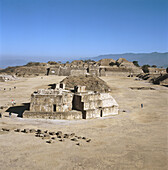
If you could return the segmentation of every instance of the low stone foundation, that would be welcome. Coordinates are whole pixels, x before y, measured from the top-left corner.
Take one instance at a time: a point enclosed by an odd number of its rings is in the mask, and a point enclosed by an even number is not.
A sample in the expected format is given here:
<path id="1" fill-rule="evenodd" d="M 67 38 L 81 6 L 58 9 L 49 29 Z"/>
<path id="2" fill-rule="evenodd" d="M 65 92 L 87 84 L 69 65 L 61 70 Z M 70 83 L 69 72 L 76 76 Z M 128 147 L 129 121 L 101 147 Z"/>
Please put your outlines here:
<path id="1" fill-rule="evenodd" d="M 25 111 L 23 115 L 23 118 L 33 118 L 48 119 L 67 119 L 71 120 L 76 119 L 82 119 L 82 112 L 78 111 L 72 111 L 74 110 L 67 112 L 37 112 Z"/>

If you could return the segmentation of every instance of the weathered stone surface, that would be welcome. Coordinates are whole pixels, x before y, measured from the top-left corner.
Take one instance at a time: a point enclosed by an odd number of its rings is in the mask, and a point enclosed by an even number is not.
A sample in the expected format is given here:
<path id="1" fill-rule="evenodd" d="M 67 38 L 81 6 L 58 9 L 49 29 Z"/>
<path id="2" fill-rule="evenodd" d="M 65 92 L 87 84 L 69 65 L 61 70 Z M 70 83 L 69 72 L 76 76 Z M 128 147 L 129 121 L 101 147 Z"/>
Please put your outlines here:
<path id="1" fill-rule="evenodd" d="M 70 138 L 70 135 L 68 134 L 64 134 L 64 138 Z"/>
<path id="2" fill-rule="evenodd" d="M 87 139 L 86 142 L 90 142 L 91 140 L 92 139 Z"/>
<path id="3" fill-rule="evenodd" d="M 53 140 L 49 140 L 45 142 L 48 143 L 50 144 L 55 142 Z"/>
<path id="4" fill-rule="evenodd" d="M 2 128 L 2 131 L 8 131 L 9 133 L 10 129 L 6 128 Z"/>
<path id="5" fill-rule="evenodd" d="M 75 136 L 75 133 L 71 133 L 70 135 L 71 137 Z"/>
<path id="6" fill-rule="evenodd" d="M 48 133 L 48 130 L 45 130 L 44 133 Z"/>
<path id="7" fill-rule="evenodd" d="M 57 133 L 53 132 L 49 132 L 49 135 L 55 135 Z"/>
<path id="8" fill-rule="evenodd" d="M 60 135 L 57 135 L 57 138 L 62 138 L 64 136 Z"/>
<path id="9" fill-rule="evenodd" d="M 21 132 L 26 133 L 30 133 L 30 129 L 25 129 Z"/>
<path id="10" fill-rule="evenodd" d="M 18 129 L 13 130 L 16 132 L 20 132 L 22 130 Z"/>
<path id="11" fill-rule="evenodd" d="M 40 133 L 42 134 L 39 134 L 39 137 L 44 137 L 44 134 Z"/>
<path id="12" fill-rule="evenodd" d="M 40 134 L 41 132 L 42 134 L 42 130 L 41 129 L 37 129 L 37 131 L 36 132 Z"/>
<path id="13" fill-rule="evenodd" d="M 37 131 L 34 129 L 30 129 L 30 133 L 35 133 Z"/>
<path id="14" fill-rule="evenodd" d="M 43 138 L 42 136 L 42 139 L 50 139 L 50 135 L 46 134 L 45 133 Z"/>
<path id="15" fill-rule="evenodd" d="M 56 135 L 59 136 L 63 134 L 62 131 L 57 131 Z"/>
<path id="16" fill-rule="evenodd" d="M 63 139 L 58 140 L 61 142 L 62 142 L 66 141 Z"/>
<path id="17" fill-rule="evenodd" d="M 73 141 L 79 141 L 75 138 L 70 139 Z"/>

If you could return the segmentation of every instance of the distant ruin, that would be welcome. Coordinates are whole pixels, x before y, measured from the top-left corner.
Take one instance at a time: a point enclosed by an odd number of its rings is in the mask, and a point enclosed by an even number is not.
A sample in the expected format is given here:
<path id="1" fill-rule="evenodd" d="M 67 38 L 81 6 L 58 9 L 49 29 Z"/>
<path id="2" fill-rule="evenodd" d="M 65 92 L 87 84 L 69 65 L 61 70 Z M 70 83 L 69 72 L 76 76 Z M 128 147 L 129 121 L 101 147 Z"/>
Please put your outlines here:
<path id="1" fill-rule="evenodd" d="M 116 61 L 112 59 L 104 59 L 97 61 L 99 62 L 93 61 L 89 61 L 75 60 L 70 63 L 66 63 L 64 64 L 55 62 L 41 63 L 29 63 L 25 66 L 9 67 L 0 71 L 2 73 L 11 74 L 13 75 L 26 77 L 27 76 L 39 76 L 50 75 L 67 76 L 71 75 L 74 76 L 85 75 L 106 76 L 112 76 L 110 75 L 119 76 L 127 76 L 131 74 L 135 75 L 139 74 L 143 72 L 141 68 L 136 66 L 131 62 L 130 62 L 125 59 L 121 58 L 117 60 Z"/>
<path id="2" fill-rule="evenodd" d="M 86 90 L 86 86 L 74 86 L 74 88 L 69 90 L 65 89 L 65 84 L 63 83 L 58 83 L 60 84 L 56 84 L 54 89 L 42 89 L 35 92 L 31 95 L 30 111 L 25 111 L 23 115 L 24 118 L 36 118 L 57 119 L 87 119 L 101 117 L 118 114 L 118 105 L 114 98 L 111 96 L 109 92 L 100 92 L 96 91 Z"/>
<path id="3" fill-rule="evenodd" d="M 168 85 L 168 80 L 166 70 L 165 68 L 160 68 L 152 67 L 148 66 L 147 71 L 148 69 L 148 72 L 144 72 L 146 71 L 134 63 L 126 60 L 125 58 L 119 58 L 118 60 L 110 59 L 102 59 L 96 62 L 97 61 L 88 60 L 82 61 L 84 60 L 75 60 L 70 63 L 68 62 L 64 63 L 64 64 L 60 62 L 50 61 L 47 63 L 31 62 L 23 66 L 9 67 L 5 69 L 0 70 L 0 74 L 2 74 L 1 78 L 0 76 L 0 81 L 11 81 L 11 76 L 16 79 L 16 77 L 23 77 L 44 76 L 54 75 L 59 76 L 85 76 L 87 75 L 100 77 L 107 76 L 112 76 L 133 77 L 138 76 L 140 80 L 141 79 L 148 80 L 150 83 L 163 85 L 167 87 Z M 94 91 L 94 88 L 91 89 Z"/>

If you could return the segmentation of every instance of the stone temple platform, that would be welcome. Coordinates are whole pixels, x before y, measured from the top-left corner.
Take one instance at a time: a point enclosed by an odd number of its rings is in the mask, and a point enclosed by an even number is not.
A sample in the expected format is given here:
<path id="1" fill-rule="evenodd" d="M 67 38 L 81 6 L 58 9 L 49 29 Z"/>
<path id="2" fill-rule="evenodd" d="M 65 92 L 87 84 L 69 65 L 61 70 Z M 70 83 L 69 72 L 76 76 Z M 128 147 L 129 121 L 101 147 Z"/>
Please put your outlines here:
<path id="1" fill-rule="evenodd" d="M 73 90 L 65 90 L 65 84 L 61 83 L 60 84 L 56 84 L 55 89 L 41 89 L 33 93 L 31 96 L 30 110 L 29 111 L 25 111 L 23 115 L 24 118 L 35 118 L 56 119 L 86 119 L 106 116 L 118 114 L 118 105 L 114 98 L 113 98 L 109 92 L 103 93 L 95 91 L 90 91 L 85 89 L 85 86 L 75 86 Z"/>

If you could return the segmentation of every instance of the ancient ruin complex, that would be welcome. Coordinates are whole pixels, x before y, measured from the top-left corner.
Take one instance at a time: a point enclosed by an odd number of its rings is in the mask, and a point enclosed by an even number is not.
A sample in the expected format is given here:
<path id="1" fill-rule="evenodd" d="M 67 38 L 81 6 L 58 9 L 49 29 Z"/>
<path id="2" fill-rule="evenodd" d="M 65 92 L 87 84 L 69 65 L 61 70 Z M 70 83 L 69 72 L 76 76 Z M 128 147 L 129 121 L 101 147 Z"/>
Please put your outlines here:
<path id="1" fill-rule="evenodd" d="M 85 86 L 75 86 L 73 90 L 66 90 L 65 88 L 65 84 L 61 83 L 60 84 L 56 84 L 55 89 L 42 89 L 35 92 L 31 95 L 30 111 L 25 111 L 23 115 L 24 118 L 39 118 L 60 119 L 86 119 L 106 116 L 118 114 L 118 105 L 114 98 L 111 96 L 109 92 L 103 93 L 95 91 L 91 91 L 87 90 Z"/>
<path id="2" fill-rule="evenodd" d="M 7 68 L 0 71 L 0 72 L 14 75 L 19 76 L 36 76 L 41 75 L 39 76 L 50 75 L 67 76 L 71 75 L 73 76 L 86 75 L 91 74 L 89 75 L 102 76 L 109 76 L 113 75 L 120 76 L 127 76 L 130 74 L 134 74 L 134 75 L 138 74 L 143 73 L 142 69 L 140 67 L 136 67 L 133 63 L 126 60 L 126 59 L 121 58 L 117 60 L 116 61 L 112 59 L 104 59 L 97 61 L 99 62 L 93 61 L 91 61 L 85 62 L 81 60 L 75 60 L 70 63 L 68 63 L 64 64 L 55 62 L 41 63 L 31 63 L 24 66 L 10 67 Z"/>

